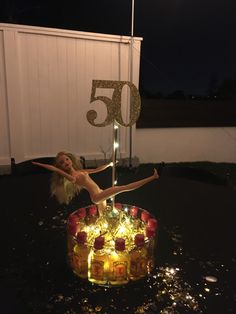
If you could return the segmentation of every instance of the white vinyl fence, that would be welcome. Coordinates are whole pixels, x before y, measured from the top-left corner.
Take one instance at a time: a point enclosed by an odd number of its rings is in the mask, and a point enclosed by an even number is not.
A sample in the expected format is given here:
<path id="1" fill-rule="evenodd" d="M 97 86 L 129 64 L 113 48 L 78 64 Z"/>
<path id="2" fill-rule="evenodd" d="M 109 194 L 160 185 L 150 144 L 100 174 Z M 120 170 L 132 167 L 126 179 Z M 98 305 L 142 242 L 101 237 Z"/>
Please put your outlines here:
<path id="1" fill-rule="evenodd" d="M 9 165 L 13 157 L 16 163 L 39 157 L 51 157 L 61 150 L 67 150 L 90 159 L 103 159 L 105 155 L 110 158 L 112 150 L 112 126 L 100 127 L 95 127 L 89 124 L 85 114 L 92 109 L 98 113 L 97 122 L 101 122 L 105 119 L 107 112 L 103 102 L 97 101 L 90 103 L 92 80 L 107 80 L 128 81 L 132 78 L 133 85 L 138 86 L 141 42 L 142 38 L 135 38 L 131 41 L 130 37 L 45 28 L 10 24 L 0 24 L 0 144 L 0 165 Z M 129 153 L 129 128 L 120 127 L 120 157 L 127 157 Z M 122 92 L 122 115 L 125 121 L 129 119 L 129 92 L 127 87 Z M 96 95 L 111 96 L 112 90 L 96 89 Z"/>

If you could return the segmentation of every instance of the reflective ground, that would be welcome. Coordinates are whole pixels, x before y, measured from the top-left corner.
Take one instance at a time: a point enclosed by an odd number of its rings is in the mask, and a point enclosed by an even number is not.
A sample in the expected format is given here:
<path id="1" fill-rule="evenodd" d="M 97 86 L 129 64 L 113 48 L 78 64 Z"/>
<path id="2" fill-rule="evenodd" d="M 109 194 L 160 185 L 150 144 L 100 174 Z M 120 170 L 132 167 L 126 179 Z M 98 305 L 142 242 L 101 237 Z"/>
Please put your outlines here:
<path id="1" fill-rule="evenodd" d="M 137 191 L 121 194 L 116 201 L 137 205 L 152 212 L 159 219 L 158 244 L 156 255 L 157 264 L 152 276 L 141 281 L 118 288 L 105 288 L 90 284 L 77 278 L 66 264 L 66 221 L 69 214 L 78 207 L 90 203 L 88 196 L 85 191 L 68 206 L 59 206 L 49 195 L 49 173 L 38 173 L 14 176 L 1 176 L 0 181 L 2 202 L 1 211 L 1 235 L 2 245 L 0 283 L 1 287 L 0 314 L 11 313 L 35 313 L 39 314 L 50 313 L 76 314 L 99 313 L 103 314 L 124 313 L 134 314 L 149 313 L 236 313 L 236 289 L 235 274 L 236 270 L 235 233 L 234 227 L 236 190 L 232 187 L 222 186 L 180 178 L 163 177 L 156 183 L 151 183 Z M 129 182 L 136 178 L 143 177 L 150 169 L 142 168 L 120 174 L 119 183 Z M 104 174 L 93 178 L 105 187 L 109 185 L 110 175 Z"/>

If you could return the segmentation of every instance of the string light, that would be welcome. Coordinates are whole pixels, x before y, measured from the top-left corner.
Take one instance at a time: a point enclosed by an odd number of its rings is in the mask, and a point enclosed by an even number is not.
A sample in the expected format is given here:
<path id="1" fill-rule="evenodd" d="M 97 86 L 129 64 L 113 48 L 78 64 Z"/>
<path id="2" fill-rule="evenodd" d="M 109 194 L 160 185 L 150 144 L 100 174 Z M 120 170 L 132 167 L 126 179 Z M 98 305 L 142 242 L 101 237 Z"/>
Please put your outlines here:
<path id="1" fill-rule="evenodd" d="M 119 143 L 118 142 L 114 142 L 114 149 L 117 149 L 119 147 Z"/>

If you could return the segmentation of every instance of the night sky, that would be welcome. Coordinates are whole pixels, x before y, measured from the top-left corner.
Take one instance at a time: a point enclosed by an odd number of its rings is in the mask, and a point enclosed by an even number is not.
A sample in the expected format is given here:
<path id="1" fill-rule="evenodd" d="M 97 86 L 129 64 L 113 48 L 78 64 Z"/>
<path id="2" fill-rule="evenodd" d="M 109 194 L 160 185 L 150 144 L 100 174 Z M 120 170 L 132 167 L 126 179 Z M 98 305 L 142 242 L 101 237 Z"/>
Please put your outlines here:
<path id="1" fill-rule="evenodd" d="M 155 92 L 170 93 L 177 90 L 182 90 L 187 94 L 206 94 L 212 81 L 216 85 L 227 79 L 236 79 L 236 0 L 135 0 L 135 9 L 134 36 L 143 37 L 142 48 L 140 84 L 147 90 Z M 73 1 L 69 0 L 64 2 L 47 0 L 43 1 L 35 0 L 2 0 L 0 10 L 0 21 L 3 22 L 52 27 L 110 34 L 131 35 L 131 14 L 132 0 L 102 0 L 98 1 L 84 0 Z"/>

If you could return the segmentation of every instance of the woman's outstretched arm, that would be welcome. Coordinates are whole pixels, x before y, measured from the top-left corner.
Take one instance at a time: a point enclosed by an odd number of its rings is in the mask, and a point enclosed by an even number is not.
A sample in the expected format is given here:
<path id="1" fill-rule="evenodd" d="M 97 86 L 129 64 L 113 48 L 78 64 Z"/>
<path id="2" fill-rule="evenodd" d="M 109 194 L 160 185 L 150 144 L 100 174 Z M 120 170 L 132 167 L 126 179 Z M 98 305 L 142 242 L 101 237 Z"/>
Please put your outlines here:
<path id="1" fill-rule="evenodd" d="M 106 164 L 98 167 L 94 169 L 83 169 L 79 171 L 83 171 L 86 172 L 90 174 L 97 173 L 106 169 L 109 167 L 112 167 L 113 166 L 113 162 L 108 163 L 110 164 Z"/>
<path id="2" fill-rule="evenodd" d="M 73 182 L 77 181 L 76 180 L 76 178 L 69 174 L 57 167 L 49 164 L 47 164 L 36 162 L 32 162 L 32 164 L 39 166 L 51 171 L 56 172 L 60 174 L 70 181 Z"/>

